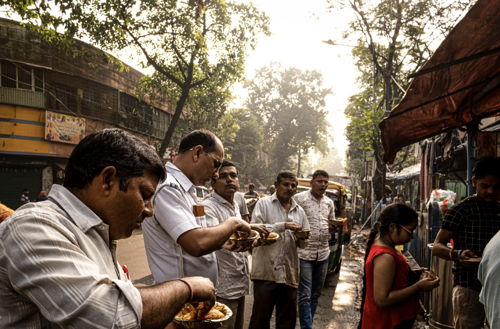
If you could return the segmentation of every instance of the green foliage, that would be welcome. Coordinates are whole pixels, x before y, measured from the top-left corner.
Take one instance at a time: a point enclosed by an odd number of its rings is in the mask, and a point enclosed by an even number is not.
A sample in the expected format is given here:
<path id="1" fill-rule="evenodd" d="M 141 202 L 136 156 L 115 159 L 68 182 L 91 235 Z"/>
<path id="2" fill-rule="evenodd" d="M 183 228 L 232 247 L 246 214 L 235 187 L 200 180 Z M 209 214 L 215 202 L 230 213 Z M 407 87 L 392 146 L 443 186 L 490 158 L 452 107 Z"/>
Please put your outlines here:
<path id="1" fill-rule="evenodd" d="M 350 29 L 345 33 L 345 37 L 354 38 L 357 43 L 352 52 L 360 73 L 358 81 L 361 91 L 351 97 L 344 113 L 351 119 L 346 129 L 346 134 L 349 144 L 347 155 L 347 171 L 360 179 L 364 176 L 364 161 L 367 153 L 374 154 L 376 165 L 374 183 L 381 186 L 374 186 L 377 197 L 381 199 L 382 179 L 385 175 L 386 165 L 382 160 L 383 152 L 378 124 L 400 101 L 409 85 L 408 75 L 417 71 L 432 55 L 432 51 L 457 22 L 461 14 L 473 4 L 468 0 L 381 0 L 368 2 L 359 0 L 330 0 L 331 8 L 350 7 L 357 17 L 350 23 Z M 395 170 L 414 163 L 416 160 L 406 147 L 393 166 Z"/>
<path id="2" fill-rule="evenodd" d="M 247 109 L 238 109 L 229 113 L 234 120 L 239 129 L 236 132 L 233 140 L 223 140 L 231 159 L 237 166 L 240 174 L 240 182 L 245 184 L 251 181 L 266 185 L 270 184 L 266 177 L 261 169 L 265 167 L 265 159 L 261 156 L 264 139 L 263 129 L 260 118 L 257 114 Z"/>
<path id="3" fill-rule="evenodd" d="M 64 1 L 60 0 L 2 0 L 1 4 L 6 5 L 14 12 L 20 15 L 27 25 L 44 35 L 47 40 L 66 45 L 66 49 L 72 49 L 71 44 L 74 37 L 89 41 L 102 49 L 115 52 L 126 51 L 135 51 L 144 68 L 154 69 L 154 73 L 142 83 L 143 92 L 149 92 L 151 97 L 160 96 L 151 90 L 158 90 L 175 104 L 175 113 L 160 152 L 161 154 L 168 145 L 178 119 L 187 104 L 192 112 L 214 111 L 217 117 L 224 112 L 230 85 L 242 77 L 245 58 L 248 50 L 255 47 L 258 33 L 268 33 L 269 18 L 251 4 L 225 0 L 107 0 L 103 1 L 87 0 Z M 194 113 L 186 119 L 199 123 L 203 117 L 208 118 L 210 114 Z M 203 106 L 212 101 L 216 103 L 212 106 Z"/>
<path id="4" fill-rule="evenodd" d="M 259 116 L 264 128 L 264 137 L 266 141 L 264 151 L 270 155 L 271 162 L 267 168 L 267 175 L 272 178 L 278 170 L 295 168 L 294 161 L 298 162 L 296 170 L 300 171 L 300 157 L 306 154 L 312 147 L 324 152 L 326 151 L 327 127 L 325 104 L 325 97 L 330 93 L 329 89 L 323 88 L 321 74 L 316 71 L 305 71 L 294 68 L 283 68 L 278 64 L 274 63 L 259 70 L 254 78 L 248 85 L 249 94 L 248 101 L 248 108 L 254 113 Z"/>

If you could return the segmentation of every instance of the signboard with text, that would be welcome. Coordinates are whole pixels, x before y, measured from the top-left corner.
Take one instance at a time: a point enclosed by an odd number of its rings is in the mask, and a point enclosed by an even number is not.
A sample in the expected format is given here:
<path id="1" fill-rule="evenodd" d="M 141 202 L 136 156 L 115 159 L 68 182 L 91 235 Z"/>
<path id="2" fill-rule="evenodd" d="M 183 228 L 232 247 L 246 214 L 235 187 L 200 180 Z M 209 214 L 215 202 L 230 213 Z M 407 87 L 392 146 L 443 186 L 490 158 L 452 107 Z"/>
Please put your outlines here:
<path id="1" fill-rule="evenodd" d="M 49 141 L 59 142 L 73 144 L 78 144 L 85 136 L 85 119 L 73 116 L 52 112 L 46 110 L 45 135 L 45 139 Z"/>

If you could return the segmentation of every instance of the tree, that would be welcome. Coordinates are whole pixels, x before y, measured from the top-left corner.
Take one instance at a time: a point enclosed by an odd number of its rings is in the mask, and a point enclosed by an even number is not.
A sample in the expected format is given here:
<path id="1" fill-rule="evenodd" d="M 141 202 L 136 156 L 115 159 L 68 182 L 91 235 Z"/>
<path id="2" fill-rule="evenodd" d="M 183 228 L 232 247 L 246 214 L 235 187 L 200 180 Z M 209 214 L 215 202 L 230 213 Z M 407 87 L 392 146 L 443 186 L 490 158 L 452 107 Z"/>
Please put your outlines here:
<path id="1" fill-rule="evenodd" d="M 366 152 L 373 151 L 376 167 L 373 183 L 377 199 L 383 198 L 383 189 L 385 182 L 386 165 L 383 161 L 383 152 L 378 124 L 386 116 L 401 99 L 409 85 L 408 75 L 417 71 L 432 54 L 432 50 L 455 24 L 461 12 L 472 5 L 468 0 L 451 1 L 413 0 L 380 0 L 376 2 L 366 2 L 359 0 L 336 1 L 330 0 L 333 8 L 351 8 L 357 17 L 351 23 L 346 35 L 355 36 L 358 45 L 352 51 L 361 74 L 358 81 L 362 91 L 352 96 L 345 112 L 351 121 L 347 128 L 347 136 L 350 143 L 347 158 L 347 167 L 353 170 L 361 170 L 360 160 Z M 412 160 L 407 147 L 397 166 L 401 167 Z"/>
<path id="2" fill-rule="evenodd" d="M 20 15 L 27 26 L 43 34 L 47 40 L 55 42 L 69 49 L 73 37 L 85 39 L 105 50 L 117 52 L 132 48 L 136 52 L 144 67 L 154 69 L 154 73 L 143 81 L 142 90 L 155 90 L 167 95 L 168 99 L 175 103 L 175 111 L 159 151 L 162 156 L 170 142 L 179 119 L 190 99 L 192 93 L 200 95 L 194 91 L 203 86 L 212 92 L 217 92 L 216 84 L 224 80 L 222 91 L 227 93 L 227 87 L 240 78 L 243 73 L 244 60 L 248 49 L 255 46 L 258 33 L 268 33 L 268 18 L 250 3 L 239 3 L 228 0 L 107 0 L 103 1 L 85 0 L 64 1 L 60 0 L 0 0 L 0 5 L 6 5 L 13 11 Z M 159 96 L 154 93 L 149 93 L 150 97 Z M 203 101 L 190 100 L 192 104 Z M 201 112 L 206 109 L 198 108 Z"/>
<path id="3" fill-rule="evenodd" d="M 274 63 L 259 70 L 254 78 L 249 84 L 248 108 L 255 113 L 260 116 L 264 131 L 264 137 L 266 141 L 265 151 L 269 152 L 271 159 L 268 175 L 274 175 L 278 170 L 289 169 L 293 166 L 292 161 L 295 156 L 297 163 L 297 175 L 301 173 L 301 159 L 312 147 L 325 152 L 327 135 L 327 126 L 325 104 L 325 97 L 330 93 L 329 89 L 323 88 L 321 75 L 318 71 L 302 70 L 295 68 L 288 68 L 284 69 L 278 64 Z"/>

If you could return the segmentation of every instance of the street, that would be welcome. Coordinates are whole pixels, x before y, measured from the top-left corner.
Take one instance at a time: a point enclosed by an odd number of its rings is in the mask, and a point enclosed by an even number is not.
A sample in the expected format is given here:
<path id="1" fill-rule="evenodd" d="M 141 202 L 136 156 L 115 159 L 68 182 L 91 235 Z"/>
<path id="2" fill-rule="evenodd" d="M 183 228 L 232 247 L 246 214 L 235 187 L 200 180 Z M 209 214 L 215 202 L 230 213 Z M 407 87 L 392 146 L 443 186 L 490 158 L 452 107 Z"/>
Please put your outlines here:
<path id="1" fill-rule="evenodd" d="M 360 291 L 361 293 L 363 252 L 359 250 L 362 244 L 355 242 L 345 250 L 342 262 L 342 267 L 340 273 L 333 277 L 329 278 L 321 296 L 314 321 L 314 327 L 325 329 L 351 329 L 356 328 L 359 317 Z M 122 264 L 127 265 L 132 279 L 137 285 L 149 285 L 153 283 L 148 266 L 144 249 L 144 245 L 141 232 L 135 232 L 130 238 L 123 240 L 119 240 L 117 253 L 118 261 Z M 247 298 L 245 317 L 245 328 L 247 328 L 250 317 L 253 300 L 253 296 L 249 295 Z M 296 328 L 299 328 L 298 319 Z M 275 328 L 273 322 L 271 328 Z"/>

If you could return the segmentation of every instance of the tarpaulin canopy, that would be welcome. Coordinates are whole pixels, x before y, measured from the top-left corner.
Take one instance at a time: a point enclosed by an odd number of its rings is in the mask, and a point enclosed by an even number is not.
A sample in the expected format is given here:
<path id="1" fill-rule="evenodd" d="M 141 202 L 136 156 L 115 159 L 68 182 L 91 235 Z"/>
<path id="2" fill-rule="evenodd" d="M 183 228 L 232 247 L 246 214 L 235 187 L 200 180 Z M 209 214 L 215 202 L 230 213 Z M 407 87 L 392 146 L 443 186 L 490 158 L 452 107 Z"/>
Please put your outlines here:
<path id="1" fill-rule="evenodd" d="M 385 162 L 392 163 L 397 152 L 403 147 L 440 133 L 449 129 L 462 126 L 499 112 L 500 102 L 500 1 L 479 0 L 449 34 L 426 64 L 416 73 L 408 91 L 399 105 L 380 124 Z"/>

